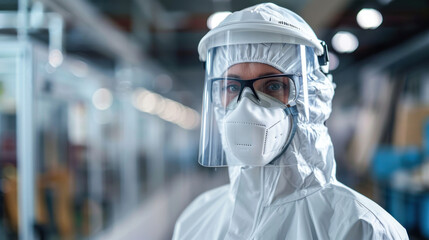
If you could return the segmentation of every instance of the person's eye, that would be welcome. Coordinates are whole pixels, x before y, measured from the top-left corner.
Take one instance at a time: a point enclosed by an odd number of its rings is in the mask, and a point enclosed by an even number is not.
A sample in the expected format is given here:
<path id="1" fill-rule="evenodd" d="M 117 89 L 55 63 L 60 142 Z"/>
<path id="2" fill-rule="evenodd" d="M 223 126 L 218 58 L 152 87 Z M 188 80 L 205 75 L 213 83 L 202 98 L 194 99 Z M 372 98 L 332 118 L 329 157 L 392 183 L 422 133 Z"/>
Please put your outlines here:
<path id="1" fill-rule="evenodd" d="M 280 91 L 286 88 L 285 84 L 283 82 L 275 81 L 271 81 L 267 83 L 265 87 L 267 91 Z"/>
<path id="2" fill-rule="evenodd" d="M 239 91 L 240 89 L 240 87 L 239 86 L 235 84 L 230 84 L 232 85 L 228 85 L 226 88 L 226 90 L 230 93 L 234 93 Z"/>

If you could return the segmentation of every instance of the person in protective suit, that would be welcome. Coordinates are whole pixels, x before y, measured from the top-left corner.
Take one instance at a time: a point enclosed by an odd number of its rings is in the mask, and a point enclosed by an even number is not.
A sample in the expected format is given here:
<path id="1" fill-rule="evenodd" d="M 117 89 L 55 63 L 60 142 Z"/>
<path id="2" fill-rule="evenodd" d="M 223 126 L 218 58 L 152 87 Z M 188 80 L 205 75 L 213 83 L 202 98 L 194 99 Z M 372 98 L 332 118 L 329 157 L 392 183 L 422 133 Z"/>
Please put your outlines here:
<path id="1" fill-rule="evenodd" d="M 334 86 L 326 71 L 328 62 L 326 45 L 318 39 L 306 22 L 295 13 L 271 3 L 264 3 L 232 13 L 219 25 L 202 38 L 198 48 L 201 60 L 206 62 L 206 75 L 203 108 L 199 163 L 208 167 L 229 167 L 230 184 L 206 192 L 193 201 L 180 216 L 176 224 L 173 240 L 210 239 L 404 239 L 408 239 L 406 231 L 396 220 L 374 202 L 337 181 L 335 175 L 336 168 L 332 143 L 324 123 L 330 115 Z"/>

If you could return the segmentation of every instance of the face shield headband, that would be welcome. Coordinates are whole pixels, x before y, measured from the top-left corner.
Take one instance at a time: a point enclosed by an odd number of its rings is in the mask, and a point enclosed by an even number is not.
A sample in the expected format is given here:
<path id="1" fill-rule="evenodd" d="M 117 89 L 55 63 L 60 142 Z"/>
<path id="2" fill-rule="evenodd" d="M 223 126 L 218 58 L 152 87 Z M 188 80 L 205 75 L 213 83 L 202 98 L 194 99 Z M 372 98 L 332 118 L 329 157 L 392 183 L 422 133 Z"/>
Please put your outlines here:
<path id="1" fill-rule="evenodd" d="M 219 47 L 210 49 L 207 56 L 205 91 L 203 101 L 203 112 L 199 162 L 203 166 L 213 167 L 228 166 L 244 166 L 289 165 L 283 161 L 277 161 L 284 153 L 291 143 L 296 131 L 298 118 L 298 111 L 296 103 L 298 97 L 303 100 L 308 99 L 306 85 L 308 68 L 308 59 L 315 59 L 315 54 L 307 54 L 308 47 L 292 44 L 246 44 Z"/>

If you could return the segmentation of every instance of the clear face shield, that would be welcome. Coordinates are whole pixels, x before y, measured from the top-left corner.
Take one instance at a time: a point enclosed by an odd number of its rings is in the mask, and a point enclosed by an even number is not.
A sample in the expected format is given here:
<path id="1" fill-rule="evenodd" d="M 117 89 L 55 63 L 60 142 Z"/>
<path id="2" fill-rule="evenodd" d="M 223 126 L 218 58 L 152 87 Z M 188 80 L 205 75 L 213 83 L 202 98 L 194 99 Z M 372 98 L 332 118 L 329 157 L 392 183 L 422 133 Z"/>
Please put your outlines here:
<path id="1" fill-rule="evenodd" d="M 280 160 L 291 142 L 295 133 L 298 116 L 297 106 L 303 107 L 302 111 L 308 118 L 308 111 L 307 74 L 309 61 L 314 62 L 314 54 L 312 48 L 294 44 L 275 43 L 271 44 L 242 44 L 214 47 L 208 50 L 206 66 L 205 90 L 203 100 L 203 110 L 199 160 L 200 165 L 210 167 L 233 166 L 272 166 L 286 165 L 287 161 Z"/>

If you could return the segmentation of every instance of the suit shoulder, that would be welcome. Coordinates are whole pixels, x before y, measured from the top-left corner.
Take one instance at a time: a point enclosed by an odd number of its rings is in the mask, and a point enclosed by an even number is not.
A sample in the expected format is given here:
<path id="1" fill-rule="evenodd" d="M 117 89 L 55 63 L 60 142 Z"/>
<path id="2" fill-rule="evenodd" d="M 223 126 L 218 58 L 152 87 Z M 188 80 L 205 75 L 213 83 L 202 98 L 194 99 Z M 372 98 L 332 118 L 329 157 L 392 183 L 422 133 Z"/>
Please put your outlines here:
<path id="1" fill-rule="evenodd" d="M 407 233 L 400 223 L 399 223 L 386 211 L 376 203 L 368 198 L 348 187 L 342 184 L 339 184 L 332 187 L 332 188 L 337 196 L 332 199 L 336 199 L 333 203 L 333 207 L 337 209 L 342 208 L 345 210 L 339 212 L 347 217 L 347 222 L 349 223 L 349 227 L 342 230 L 347 230 L 347 237 L 338 239 L 358 239 L 351 237 L 359 232 L 366 237 L 359 239 L 408 239 Z M 346 211 L 350 214 L 345 214 Z"/>
<path id="2" fill-rule="evenodd" d="M 218 205 L 216 203 L 227 197 L 228 193 L 229 185 L 225 185 L 205 192 L 201 194 L 192 201 L 186 208 L 179 217 L 178 222 L 184 221 L 186 219 L 194 215 L 202 213 L 206 211 L 208 206 L 214 206 Z"/>
<path id="3" fill-rule="evenodd" d="M 391 222 L 383 222 L 373 214 L 369 210 L 367 213 L 354 220 L 348 227 L 342 228 L 342 233 L 335 239 L 369 239 L 380 240 L 378 239 L 387 240 L 409 240 L 406 230 L 399 224 L 395 224 Z"/>
<path id="4" fill-rule="evenodd" d="M 194 239 L 194 237 L 190 237 L 196 234 L 195 231 L 199 232 L 195 226 L 203 223 L 209 218 L 208 214 L 214 214 L 218 209 L 222 209 L 224 203 L 228 197 L 228 193 L 229 185 L 225 185 L 208 191 L 200 195 L 192 201 L 182 213 L 176 222 L 173 235 L 173 240 L 180 239 Z"/>

